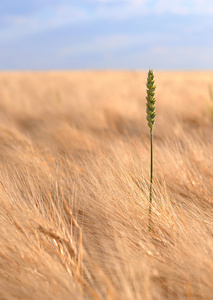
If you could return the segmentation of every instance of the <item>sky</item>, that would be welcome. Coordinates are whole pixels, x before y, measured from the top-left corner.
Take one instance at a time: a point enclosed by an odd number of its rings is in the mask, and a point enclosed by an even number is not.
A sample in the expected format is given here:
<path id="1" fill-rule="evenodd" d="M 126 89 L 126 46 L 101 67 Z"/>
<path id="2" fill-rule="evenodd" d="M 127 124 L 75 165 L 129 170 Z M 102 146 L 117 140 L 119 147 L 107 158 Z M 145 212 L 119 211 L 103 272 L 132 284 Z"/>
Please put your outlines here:
<path id="1" fill-rule="evenodd" d="M 8 0 L 2 2 L 0 8 L 0 70 L 42 70 L 99 69 L 118 69 L 145 70 L 151 68 L 158 70 L 213 70 L 213 0 L 207 0 L 68 0 Z"/>

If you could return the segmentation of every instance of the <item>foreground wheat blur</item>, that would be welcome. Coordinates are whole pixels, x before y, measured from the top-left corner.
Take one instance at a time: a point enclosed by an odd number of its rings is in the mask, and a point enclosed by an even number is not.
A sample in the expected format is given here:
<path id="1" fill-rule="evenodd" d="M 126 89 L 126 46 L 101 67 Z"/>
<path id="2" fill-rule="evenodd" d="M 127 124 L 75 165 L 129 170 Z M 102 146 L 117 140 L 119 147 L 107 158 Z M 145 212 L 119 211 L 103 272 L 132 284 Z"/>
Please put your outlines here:
<path id="1" fill-rule="evenodd" d="M 156 96 L 158 100 L 154 142 L 154 161 L 155 175 L 153 185 L 152 231 L 148 232 L 149 186 L 149 130 L 146 123 L 145 94 L 146 73 L 134 72 L 93 72 L 51 73 L 0 73 L 0 279 L 0 299 L 111 299 L 213 299 L 213 124 L 208 107 L 208 86 L 213 84 L 213 73 L 168 73 L 156 72 L 155 76 L 157 87 Z"/>

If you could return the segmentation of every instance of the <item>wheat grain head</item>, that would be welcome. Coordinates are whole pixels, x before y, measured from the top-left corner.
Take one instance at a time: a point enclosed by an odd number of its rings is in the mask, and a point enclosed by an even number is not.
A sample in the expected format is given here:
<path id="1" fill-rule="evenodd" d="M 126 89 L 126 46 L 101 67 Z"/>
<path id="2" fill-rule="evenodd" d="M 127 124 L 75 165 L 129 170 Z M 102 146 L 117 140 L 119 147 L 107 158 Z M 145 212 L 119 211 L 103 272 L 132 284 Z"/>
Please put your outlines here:
<path id="1" fill-rule="evenodd" d="M 147 96 L 146 98 L 147 102 L 146 107 L 147 107 L 146 112 L 147 112 L 147 116 L 146 118 L 148 122 L 148 126 L 150 127 L 150 132 L 152 133 L 155 120 L 156 113 L 155 112 L 155 91 L 156 87 L 154 83 L 154 75 L 153 70 L 149 70 L 148 75 L 147 82 L 146 87 L 147 85 Z"/>

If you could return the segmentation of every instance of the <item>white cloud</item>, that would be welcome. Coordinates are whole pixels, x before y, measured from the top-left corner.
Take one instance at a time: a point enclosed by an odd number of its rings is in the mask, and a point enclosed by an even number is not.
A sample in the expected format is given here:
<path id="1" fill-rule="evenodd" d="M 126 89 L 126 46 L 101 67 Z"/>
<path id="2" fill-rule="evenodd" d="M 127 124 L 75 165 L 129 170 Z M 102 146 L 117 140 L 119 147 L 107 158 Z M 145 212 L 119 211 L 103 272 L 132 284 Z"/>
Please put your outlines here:
<path id="1" fill-rule="evenodd" d="M 152 1 L 148 0 L 87 0 L 79 2 L 82 4 L 81 5 L 73 1 L 69 4 L 50 6 L 44 10 L 37 10 L 36 13 L 27 15 L 5 15 L 3 21 L 6 21 L 3 27 L 1 25 L 0 35 L 0 39 L 2 42 L 11 40 L 37 33 L 64 26 L 73 25 L 71 24 L 78 23 L 91 22 L 105 20 L 111 21 L 127 20 L 131 18 L 138 17 L 145 15 L 152 15 L 170 13 L 180 15 L 187 15 L 200 14 L 213 15 L 213 1 L 211 0 L 161 0 Z M 88 3 L 93 3 L 92 8 L 88 8 Z M 83 3 L 87 4 L 84 7 Z"/>
<path id="2" fill-rule="evenodd" d="M 212 14 L 213 12 L 213 2 L 210 0 L 201 0 L 203 1 L 197 0 L 190 0 L 186 1 L 180 0 L 175 0 L 171 1 L 165 0 L 158 0 L 160 1 L 156 1 L 155 6 L 154 4 L 152 8 L 155 13 L 165 13 L 184 14 Z"/>
<path id="3" fill-rule="evenodd" d="M 8 41 L 12 39 L 17 38 L 16 39 L 21 37 L 51 29 L 57 28 L 61 26 L 64 26 L 78 22 L 82 22 L 88 18 L 88 12 L 77 7 L 68 6 L 64 6 L 53 7 L 47 10 L 40 11 L 35 14 L 25 15 L 8 15 L 4 17 L 4 21 L 8 25 L 3 27 L 0 32 L 0 37 L 1 41 Z"/>
<path id="4" fill-rule="evenodd" d="M 121 35 L 114 35 L 102 36 L 98 36 L 92 39 L 91 41 L 87 42 L 83 42 L 77 45 L 71 45 L 73 46 L 63 48 L 60 52 L 60 55 L 70 55 L 74 56 L 76 55 L 78 56 L 83 54 L 87 54 L 100 52 L 104 52 L 121 50 L 127 47 L 132 46 L 136 46 L 140 44 L 141 42 L 141 35 L 140 38 L 137 36 L 131 36 L 123 34 L 119 34 Z"/>
<path id="5" fill-rule="evenodd" d="M 140 34 L 110 34 L 103 36 L 96 36 L 91 39 L 92 40 L 79 42 L 80 43 L 67 47 L 62 47 L 60 51 L 59 50 L 59 55 L 68 56 L 75 56 L 77 57 L 83 55 L 102 53 L 115 53 L 119 51 L 122 52 L 129 48 L 132 49 L 142 49 L 147 48 L 147 44 L 151 47 L 157 44 L 167 43 L 169 39 L 170 42 L 176 39 L 169 33 L 158 33 L 151 35 L 145 32 Z M 162 46 L 158 46 L 159 51 L 164 52 L 166 48 Z"/>
<path id="6" fill-rule="evenodd" d="M 89 2 L 94 2 L 97 6 L 104 3 L 106 6 L 106 10 L 112 3 L 115 10 L 116 3 L 119 7 L 120 11 L 126 7 L 130 8 L 130 11 L 136 9 L 143 9 L 147 13 L 164 13 L 187 14 L 195 14 L 199 13 L 208 14 L 213 14 L 213 1 L 211 0 L 171 0 L 173 1 L 165 0 L 158 0 L 154 1 L 150 0 L 89 0 Z M 88 2 L 88 0 L 84 3 Z"/>

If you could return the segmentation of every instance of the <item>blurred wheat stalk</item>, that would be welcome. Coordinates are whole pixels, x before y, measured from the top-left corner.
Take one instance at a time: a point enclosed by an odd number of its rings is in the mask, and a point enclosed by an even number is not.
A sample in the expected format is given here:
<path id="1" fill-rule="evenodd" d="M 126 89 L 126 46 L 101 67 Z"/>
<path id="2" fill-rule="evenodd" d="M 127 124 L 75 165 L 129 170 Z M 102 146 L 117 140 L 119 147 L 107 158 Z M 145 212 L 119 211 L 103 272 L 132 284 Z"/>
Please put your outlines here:
<path id="1" fill-rule="evenodd" d="M 208 90 L 209 88 L 209 93 L 210 101 L 207 101 L 207 106 L 209 110 L 212 117 L 213 117 L 213 91 L 211 85 L 209 85 Z"/>
<path id="2" fill-rule="evenodd" d="M 154 75 L 153 70 L 149 70 L 148 75 L 147 82 L 146 87 L 147 85 L 147 95 L 146 99 L 147 101 L 146 108 L 147 116 L 146 118 L 148 122 L 148 125 L 150 129 L 150 135 L 151 155 L 150 174 L 150 195 L 149 200 L 150 198 L 149 211 L 149 224 L 148 228 L 150 232 L 151 228 L 151 222 L 152 202 L 152 192 L 153 172 L 153 128 L 154 126 L 156 113 L 155 112 L 155 91 L 156 87 L 154 83 Z"/>

